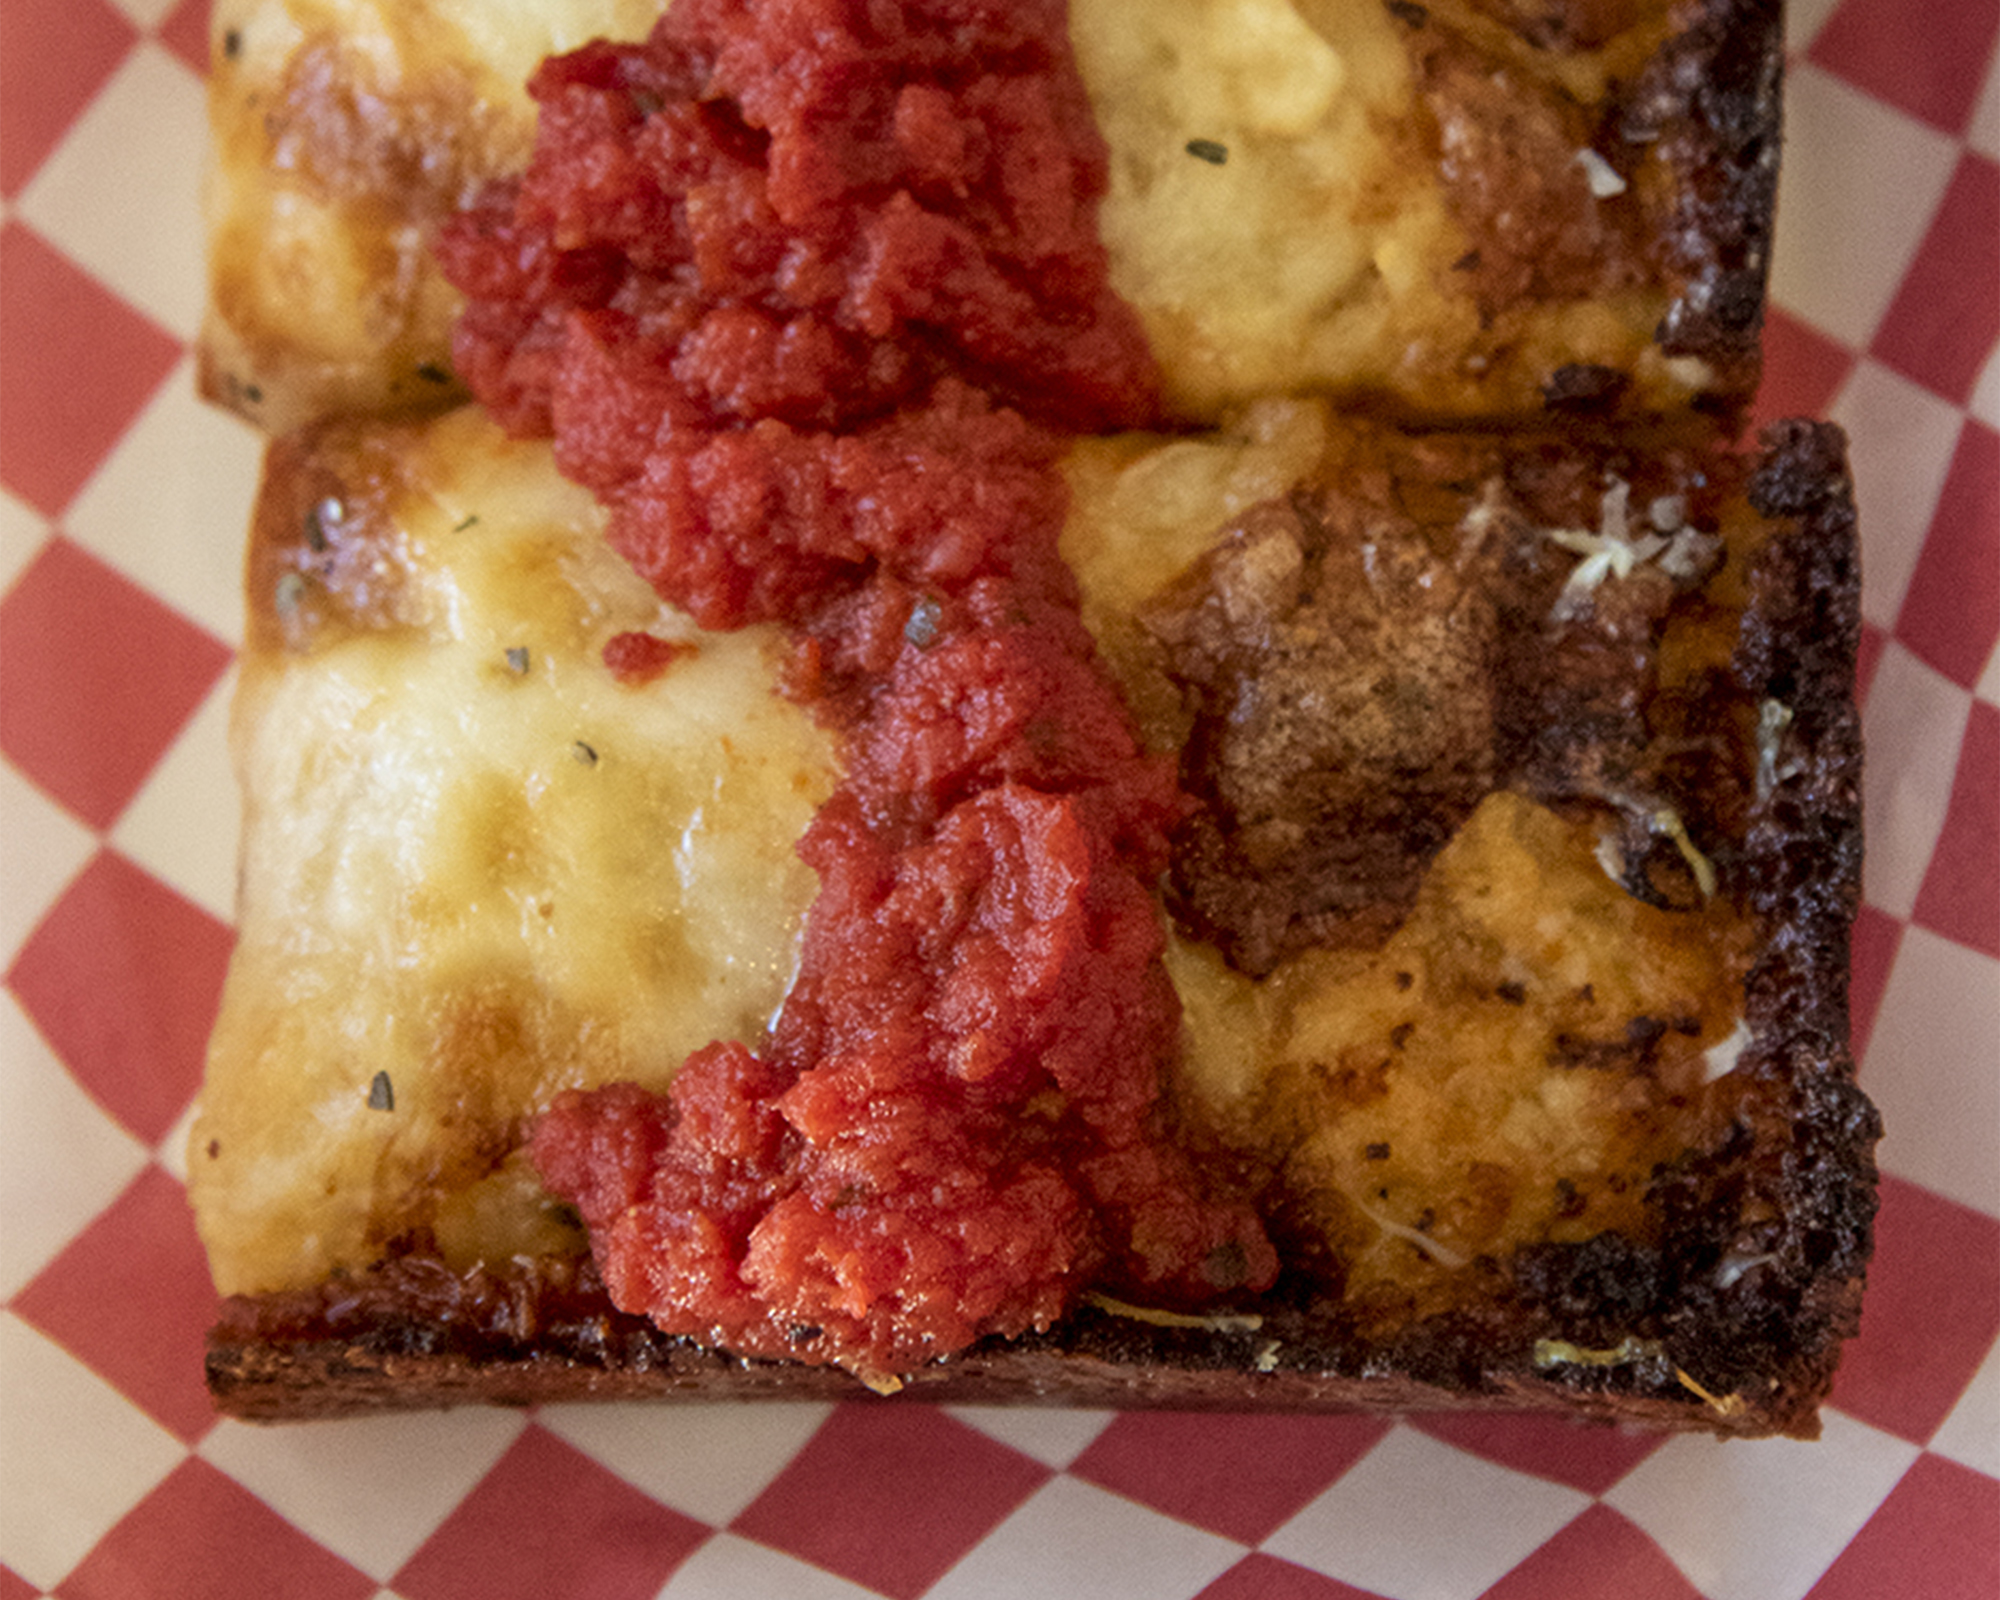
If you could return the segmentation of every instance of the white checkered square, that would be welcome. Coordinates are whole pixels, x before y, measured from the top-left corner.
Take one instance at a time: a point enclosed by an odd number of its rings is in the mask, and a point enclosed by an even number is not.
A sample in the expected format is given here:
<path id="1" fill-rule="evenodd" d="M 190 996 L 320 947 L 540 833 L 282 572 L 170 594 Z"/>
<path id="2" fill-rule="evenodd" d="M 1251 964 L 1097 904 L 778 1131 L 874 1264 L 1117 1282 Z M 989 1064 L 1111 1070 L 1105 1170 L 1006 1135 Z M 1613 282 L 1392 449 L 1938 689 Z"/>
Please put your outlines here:
<path id="1" fill-rule="evenodd" d="M 1989 1476 L 2000 1478 L 2000 1341 L 1995 1342 L 1966 1390 L 1929 1443 L 1929 1450 Z"/>
<path id="2" fill-rule="evenodd" d="M 194 395 L 192 361 L 183 361 L 137 418 L 64 515 L 64 528 L 74 541 L 232 646 L 243 633 L 243 548 L 264 454 L 262 441 L 243 421 L 203 403 Z M 188 462 L 200 462 L 200 471 L 188 471 Z"/>
<path id="3" fill-rule="evenodd" d="M 115 7 L 142 29 L 150 29 L 160 25 L 173 10 L 179 0 L 109 0 Z"/>
<path id="4" fill-rule="evenodd" d="M 1916 1447 L 1834 1412 L 1827 1412 L 1821 1440 L 1725 1440 L 1687 1435 L 1666 1443 L 1605 1495 L 1604 1500 L 1650 1535 L 1708 1600 L 1800 1600 L 1885 1498 L 1920 1451 Z"/>
<path id="5" fill-rule="evenodd" d="M 1400 1425 L 1351 1470 L 1263 1543 L 1264 1551 L 1393 1600 L 1473 1600 L 1586 1509 L 1590 1498 L 1571 1488 L 1501 1467 Z"/>
<path id="6" fill-rule="evenodd" d="M 4 593 L 33 560 L 51 536 L 51 528 L 42 514 L 5 489 L 0 487 L 0 593 Z"/>
<path id="7" fill-rule="evenodd" d="M 1080 1575 L 1086 1575 L 1091 1600 L 1190 1600 L 1245 1555 L 1242 1545 L 1177 1521 L 1079 1480 L 1059 1476 L 1046 1483 L 927 1592 L 925 1600 L 1017 1600 L 1021 1597 L 1079 1594 Z"/>
<path id="8" fill-rule="evenodd" d="M 728 1404 L 656 1406 L 632 1404 L 550 1406 L 537 1413 L 541 1425 L 639 1489 L 686 1516 L 718 1526 L 728 1523 L 755 1499 L 817 1431 L 833 1407 L 822 1403 L 782 1403 L 749 1407 Z"/>
<path id="9" fill-rule="evenodd" d="M 1901 918 L 1912 911 L 1947 812 L 1971 696 L 1893 640 L 1883 649 L 1864 711 L 1864 815 L 1867 835 L 1863 874 L 1868 903 Z"/>
<path id="10" fill-rule="evenodd" d="M 1894 627 L 1963 431 L 1963 413 L 1928 390 L 1871 360 L 1862 359 L 1836 399 L 1829 417 L 1847 431 L 1864 554 L 1862 578 L 1862 615 L 1885 630 Z"/>
<path id="11" fill-rule="evenodd" d="M 660 1591 L 657 1600 L 781 1600 L 877 1600 L 876 1593 L 788 1555 L 725 1532 L 713 1536 L 690 1556 Z"/>
<path id="12" fill-rule="evenodd" d="M 2000 350 L 1996 350 L 1984 366 L 1967 401 L 1970 413 L 1992 428 L 2000 429 Z"/>
<path id="13" fill-rule="evenodd" d="M 200 234 L 188 221 L 197 216 L 207 137 L 204 89 L 196 75 L 162 46 L 143 40 L 90 104 L 20 197 L 17 211 L 56 246 L 125 299 L 182 339 L 191 339 L 198 328 L 205 299 L 205 261 Z"/>
<path id="14" fill-rule="evenodd" d="M 1839 4 L 1841 0 L 1787 0 L 1785 7 L 1786 39 L 1788 50 L 1795 55 L 1804 54 Z"/>
<path id="15" fill-rule="evenodd" d="M 1037 1407 L 965 1406 L 947 1408 L 954 1418 L 1058 1471 L 1067 1468 L 1113 1420 L 1113 1413 L 1102 1411 Z"/>
<path id="16" fill-rule="evenodd" d="M 98 847 L 95 835 L 4 759 L 0 759 L 0 969 L 8 968 L 44 916 Z"/>
<path id="17" fill-rule="evenodd" d="M 2000 1037 L 2000 963 L 1914 925 L 1905 930 L 1874 1026 L 1861 1081 L 1882 1112 L 1886 1132 L 1878 1153 L 1883 1169 L 1994 1216 L 2000 1211 Z"/>
<path id="18" fill-rule="evenodd" d="M 380 1582 L 394 1575 L 494 1465 L 526 1425 L 520 1413 L 474 1408 L 444 1413 L 330 1421 L 306 1427 L 271 1428 L 224 1420 L 202 1439 L 197 1453 L 325 1546 Z"/>
<path id="19" fill-rule="evenodd" d="M 0 996 L 0 1126 L 6 1129 L 7 1152 L 0 1169 L 0 1285 L 0 1296 L 10 1301 L 52 1261 L 84 1227 L 127 1189 L 146 1162 L 147 1150 L 81 1090 L 9 993 Z"/>
<path id="20" fill-rule="evenodd" d="M 1856 350 L 1866 347 L 1897 289 L 1949 179 L 1957 152 L 1957 143 L 1808 63 L 1794 63 L 1787 80 L 1784 166 L 1773 248 L 1770 293 L 1773 302 Z"/>
<path id="21" fill-rule="evenodd" d="M 140 866 L 225 923 L 234 919 L 240 803 L 229 754 L 228 727 L 237 674 L 232 670 L 219 679 L 115 825 L 109 841 Z"/>
<path id="22" fill-rule="evenodd" d="M 192 1128 L 200 1109 L 198 1100 L 191 1100 L 180 1116 L 153 1148 L 152 1159 L 185 1189 L 188 1181 L 188 1147 Z"/>
<path id="23" fill-rule="evenodd" d="M 0 1312 L 0 1385 L 7 1397 L 0 1409 L 0 1562 L 43 1589 L 53 1589 L 116 1523 L 186 1457 L 183 1446 L 122 1395 L 12 1313 Z"/>
<path id="24" fill-rule="evenodd" d="M 2000 160 L 2000 52 L 1996 52 L 1967 132 L 1967 140 L 1971 147 L 1996 160 Z"/>

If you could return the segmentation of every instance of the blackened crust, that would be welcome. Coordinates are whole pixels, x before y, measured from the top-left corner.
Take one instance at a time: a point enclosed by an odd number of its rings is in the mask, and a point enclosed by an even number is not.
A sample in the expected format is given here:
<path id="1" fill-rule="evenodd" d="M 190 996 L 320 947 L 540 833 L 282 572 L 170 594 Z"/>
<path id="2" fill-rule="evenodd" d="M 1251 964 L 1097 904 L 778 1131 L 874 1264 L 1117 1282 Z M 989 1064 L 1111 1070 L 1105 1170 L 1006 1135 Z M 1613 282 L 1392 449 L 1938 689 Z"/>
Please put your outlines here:
<path id="1" fill-rule="evenodd" d="M 1756 344 L 1763 317 L 1781 144 L 1783 33 L 1781 0 L 1724 0 L 1699 7 L 1700 15 L 1674 35 L 1645 68 L 1624 111 L 1621 133 L 1629 143 L 1657 142 L 1659 156 L 1678 179 L 1660 241 L 1667 263 L 1683 285 L 1657 331 L 1660 344 L 1672 354 L 1697 356 L 1754 378 Z"/>

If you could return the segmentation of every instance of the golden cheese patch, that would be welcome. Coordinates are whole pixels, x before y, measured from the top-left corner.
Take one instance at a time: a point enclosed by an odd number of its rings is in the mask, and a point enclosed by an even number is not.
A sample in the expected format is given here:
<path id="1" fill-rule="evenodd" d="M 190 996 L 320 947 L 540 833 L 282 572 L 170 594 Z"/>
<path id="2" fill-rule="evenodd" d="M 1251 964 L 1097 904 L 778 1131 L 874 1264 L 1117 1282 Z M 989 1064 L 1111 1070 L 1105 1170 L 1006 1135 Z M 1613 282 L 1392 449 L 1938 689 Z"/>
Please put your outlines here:
<path id="1" fill-rule="evenodd" d="M 310 535 L 364 541 L 354 560 L 395 593 L 371 615 L 352 616 L 295 570 L 251 596 L 256 644 L 244 659 L 233 734 L 246 808 L 238 939 L 191 1148 L 190 1187 L 220 1287 L 233 1293 L 314 1283 L 335 1266 L 363 1264 L 392 1239 L 431 1230 L 459 1255 L 505 1255 L 548 1241 L 554 1222 L 510 1158 L 527 1119 L 561 1088 L 624 1079 L 662 1085 L 688 1052 L 716 1038 L 755 1039 L 785 993 L 814 879 L 792 848 L 836 776 L 831 740 L 773 690 L 777 640 L 765 629 L 711 636 L 667 610 L 607 547 L 590 497 L 558 479 L 545 446 L 512 444 L 470 410 L 371 442 L 399 463 L 389 491 L 359 484 Z M 601 661 L 606 640 L 643 630 L 686 647 L 657 680 L 627 687 Z M 337 524 L 363 508 L 381 524 L 356 533 Z M 326 472 L 325 453 L 295 470 Z"/>

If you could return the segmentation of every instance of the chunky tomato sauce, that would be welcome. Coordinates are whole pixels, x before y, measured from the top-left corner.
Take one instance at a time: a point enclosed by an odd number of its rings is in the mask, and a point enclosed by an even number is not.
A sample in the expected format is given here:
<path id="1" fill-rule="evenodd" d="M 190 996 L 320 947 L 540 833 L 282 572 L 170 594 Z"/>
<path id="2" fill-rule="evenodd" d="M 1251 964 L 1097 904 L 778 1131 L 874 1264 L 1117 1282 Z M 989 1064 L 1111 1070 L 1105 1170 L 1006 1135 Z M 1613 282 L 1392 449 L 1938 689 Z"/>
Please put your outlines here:
<path id="1" fill-rule="evenodd" d="M 1105 163 L 1055 0 L 680 0 L 643 46 L 595 45 L 545 64 L 533 84 L 542 120 L 532 168 L 459 219 L 440 252 L 469 299 L 456 357 L 476 392 L 515 433 L 553 435 L 559 465 L 609 505 L 612 541 L 661 594 L 713 629 L 777 620 L 794 640 L 787 687 L 843 734 L 845 778 L 800 845 L 819 878 L 796 982 L 766 1039 L 698 1051 L 662 1099 L 628 1086 L 562 1097 L 537 1126 L 532 1151 L 550 1187 L 579 1206 L 614 1300 L 663 1326 L 747 1354 L 839 1363 L 880 1384 L 981 1337 L 1047 1325 L 1093 1282 L 1183 1305 L 1271 1281 L 1276 1257 L 1248 1209 L 1206 1199 L 1162 1122 L 1162 1083 L 1179 1028 L 1150 887 L 1184 807 L 1169 764 L 1145 754 L 1081 624 L 1075 582 L 1056 551 L 1067 498 L 1056 466 L 1060 431 L 1138 425 L 1155 414 L 1154 372 L 1137 320 L 1110 290 L 1094 219 Z"/>

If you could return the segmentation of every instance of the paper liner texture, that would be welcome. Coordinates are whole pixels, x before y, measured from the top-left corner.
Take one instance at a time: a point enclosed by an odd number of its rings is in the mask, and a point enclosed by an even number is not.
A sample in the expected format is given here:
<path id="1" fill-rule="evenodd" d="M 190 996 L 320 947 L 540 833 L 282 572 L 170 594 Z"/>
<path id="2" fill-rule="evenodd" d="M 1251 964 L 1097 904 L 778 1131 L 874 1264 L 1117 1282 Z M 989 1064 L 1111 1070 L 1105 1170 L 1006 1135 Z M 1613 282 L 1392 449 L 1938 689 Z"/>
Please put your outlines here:
<path id="1" fill-rule="evenodd" d="M 189 350 L 199 316 L 203 0 L 18 0 L 0 31 L 0 940 L 8 996 L 0 1017 L 0 1595 L 396 1597 L 976 1597 L 1063 1593 L 1174 1599 L 1665 1596 L 1774 1600 L 2000 1593 L 2000 664 L 2000 87 L 1992 0 L 1794 0 L 1787 142 L 1761 416 L 1827 415 L 1851 432 L 1863 527 L 1869 852 L 1852 1003 L 1862 1082 L 1888 1123 L 1878 1247 L 1866 1310 L 1815 1444 L 1663 1439 L 1482 1415 L 1415 1420 L 833 1406 L 482 1410 L 273 1430 L 217 1421 L 201 1384 L 201 1340 L 216 1308 L 182 1194 L 180 1148 L 229 944 L 236 806 L 222 733 L 239 619 L 236 540 L 255 481 L 257 441 L 195 400 Z"/>

